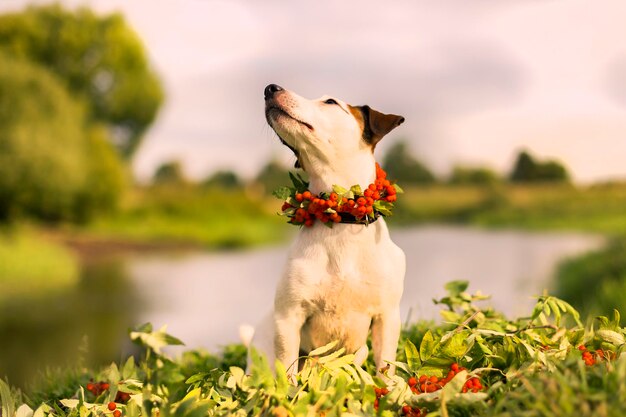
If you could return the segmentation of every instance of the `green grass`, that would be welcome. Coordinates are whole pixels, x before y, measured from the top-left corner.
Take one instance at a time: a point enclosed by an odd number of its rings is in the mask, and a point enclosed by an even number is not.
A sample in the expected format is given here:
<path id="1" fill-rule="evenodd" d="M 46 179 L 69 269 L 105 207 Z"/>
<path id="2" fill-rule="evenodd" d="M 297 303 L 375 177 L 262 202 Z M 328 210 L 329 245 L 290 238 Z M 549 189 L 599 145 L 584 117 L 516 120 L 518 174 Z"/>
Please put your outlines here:
<path id="1" fill-rule="evenodd" d="M 353 358 L 330 344 L 302 357 L 302 366 L 292 382 L 287 376 L 285 367 L 277 362 L 275 375 L 265 359 L 253 353 L 253 365 L 249 376 L 244 373 L 245 347 L 232 345 L 219 356 L 200 351 L 188 351 L 175 360 L 163 353 L 163 347 L 183 342 L 146 324 L 131 332 L 130 337 L 144 349 L 138 361 L 132 357 L 97 371 L 82 368 L 71 368 L 43 375 L 36 387 L 21 393 L 0 380 L 0 399 L 3 417 L 14 417 L 19 406 L 23 417 L 34 410 L 39 415 L 83 417 L 110 416 L 107 406 L 112 400 L 125 417 L 265 416 L 401 416 L 407 407 L 420 411 L 419 416 L 463 417 L 476 416 L 511 417 L 546 416 L 614 417 L 626 415 L 626 359 L 625 328 L 620 327 L 619 316 L 600 318 L 583 326 L 577 312 L 569 304 L 550 296 L 542 296 L 527 317 L 508 319 L 493 310 L 477 307 L 484 297 L 466 292 L 467 283 L 458 281 L 447 284 L 448 295 L 440 300 L 444 322 L 438 325 L 422 322 L 404 329 L 398 351 L 396 376 L 378 377 L 370 358 L 362 368 L 353 364 Z M 109 387 L 99 392 L 88 392 L 89 382 L 107 383 Z M 482 387 L 465 392 L 464 387 L 471 377 L 480 381 Z M 433 377 L 444 387 L 417 383 L 421 377 Z M 581 345 L 593 361 L 585 365 Z M 132 395 L 127 399 L 118 398 L 118 390 Z M 449 372 L 457 365 L 461 367 L 456 375 Z"/>
<path id="2" fill-rule="evenodd" d="M 396 212 L 398 217 L 391 222 L 405 223 L 436 221 L 478 225 L 490 227 L 511 227 L 540 230 L 576 230 L 602 233 L 612 235 L 626 235 L 626 183 L 618 183 L 588 187 L 578 187 L 571 185 L 497 185 L 492 187 L 448 186 L 435 186 L 420 188 L 408 188 L 405 195 L 400 198 Z"/>
<path id="3" fill-rule="evenodd" d="M 17 298 L 28 298 L 46 295 L 68 289 L 77 283 L 79 275 L 78 262 L 72 252 L 62 246 L 44 238 L 35 230 L 25 227 L 12 228 L 14 229 L 0 231 L 0 304 L 5 300 Z"/>
<path id="4" fill-rule="evenodd" d="M 207 188 L 183 186 L 165 186 L 137 189 L 130 194 L 120 212 L 112 216 L 100 219 L 77 231 L 82 236 L 122 241 L 177 244 L 182 243 L 193 244 L 213 248 L 226 248 L 251 246 L 281 241 L 289 233 L 290 229 L 282 226 L 285 221 L 275 214 L 279 209 L 278 202 L 267 198 L 249 194 L 242 190 L 225 190 L 218 188 Z"/>

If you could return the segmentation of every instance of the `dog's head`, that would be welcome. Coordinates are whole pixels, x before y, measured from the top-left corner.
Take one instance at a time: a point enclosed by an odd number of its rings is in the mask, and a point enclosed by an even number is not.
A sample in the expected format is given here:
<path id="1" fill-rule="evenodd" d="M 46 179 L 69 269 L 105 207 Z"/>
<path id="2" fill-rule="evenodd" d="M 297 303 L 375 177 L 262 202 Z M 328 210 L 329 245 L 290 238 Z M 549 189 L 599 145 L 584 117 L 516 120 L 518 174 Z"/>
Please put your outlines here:
<path id="1" fill-rule="evenodd" d="M 331 162 L 341 160 L 341 155 L 351 155 L 364 152 L 372 153 L 378 142 L 390 131 L 404 122 L 404 118 L 397 115 L 381 113 L 367 106 L 352 106 L 338 99 L 326 96 L 313 100 L 306 99 L 275 84 L 270 84 L 265 89 L 265 114 L 268 122 L 283 143 L 293 151 L 297 158 L 296 166 L 306 169 L 315 161 Z"/>

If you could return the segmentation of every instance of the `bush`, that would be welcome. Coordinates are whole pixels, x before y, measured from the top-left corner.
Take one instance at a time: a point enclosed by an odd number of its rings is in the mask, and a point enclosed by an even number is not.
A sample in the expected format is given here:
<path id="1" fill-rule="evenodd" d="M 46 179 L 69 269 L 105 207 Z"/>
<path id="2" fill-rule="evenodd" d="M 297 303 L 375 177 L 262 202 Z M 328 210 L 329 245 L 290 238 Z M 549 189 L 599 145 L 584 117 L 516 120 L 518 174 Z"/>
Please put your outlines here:
<path id="1" fill-rule="evenodd" d="M 395 180 L 402 186 L 412 184 L 431 184 L 435 182 L 435 177 L 431 171 L 422 163 L 411 155 L 410 151 L 406 142 L 401 142 L 396 143 L 389 148 L 384 157 L 382 166 L 387 172 L 389 178 Z"/>
<path id="2" fill-rule="evenodd" d="M 64 87 L 74 96 L 83 102 L 89 119 L 105 125 L 115 132 L 115 143 L 123 155 L 130 157 L 139 145 L 143 133 L 155 118 L 163 98 L 160 81 L 150 66 L 142 44 L 136 33 L 127 25 L 123 16 L 117 13 L 99 17 L 88 8 L 82 7 L 72 10 L 65 9 L 59 4 L 42 6 L 31 6 L 22 11 L 0 15 L 0 46 L 11 55 L 34 62 L 51 71 L 62 80 Z"/>
<path id="3" fill-rule="evenodd" d="M 556 276 L 556 292 L 559 296 L 573 304 L 577 308 L 586 313 L 607 314 L 616 309 L 622 313 L 626 312 L 626 238 L 616 238 L 604 248 L 587 254 L 583 256 L 564 261 L 559 267 Z"/>
<path id="4" fill-rule="evenodd" d="M 527 151 L 521 151 L 518 156 L 510 175 L 510 181 L 519 183 L 530 182 L 565 182 L 569 181 L 570 176 L 565 166 L 558 162 L 549 160 L 544 162 L 536 161 Z"/>
<path id="5" fill-rule="evenodd" d="M 483 167 L 466 167 L 456 165 L 453 170 L 450 180 L 450 184 L 461 185 L 490 185 L 498 182 L 499 180 L 498 175 L 491 169 Z"/>
<path id="6" fill-rule="evenodd" d="M 19 217 L 32 217 L 50 222 L 86 219 L 102 208 L 113 207 L 118 199 L 123 181 L 122 169 L 117 157 L 111 154 L 103 132 L 87 127 L 84 108 L 66 92 L 62 83 L 53 75 L 43 68 L 29 62 L 10 58 L 0 53 L 0 158 L 0 220 L 12 220 Z"/>

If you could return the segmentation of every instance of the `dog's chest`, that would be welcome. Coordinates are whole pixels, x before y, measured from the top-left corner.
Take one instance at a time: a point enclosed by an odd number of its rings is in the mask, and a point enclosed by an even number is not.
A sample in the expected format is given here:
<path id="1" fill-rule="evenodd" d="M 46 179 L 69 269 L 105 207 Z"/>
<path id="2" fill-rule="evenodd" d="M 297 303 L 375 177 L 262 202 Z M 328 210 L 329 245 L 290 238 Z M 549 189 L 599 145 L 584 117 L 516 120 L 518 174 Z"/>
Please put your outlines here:
<path id="1" fill-rule="evenodd" d="M 402 291 L 402 283 L 403 271 L 400 271 L 398 265 L 403 265 L 402 252 L 389 238 L 386 228 L 383 223 L 376 228 L 372 225 L 355 233 L 353 228 L 327 233 L 311 234 L 306 240 L 297 242 L 293 249 L 299 254 L 291 262 L 292 269 L 290 286 L 297 297 L 304 303 L 311 314 L 320 313 L 343 316 L 351 311 L 373 316 L 380 313 L 388 305 L 399 302 Z"/>

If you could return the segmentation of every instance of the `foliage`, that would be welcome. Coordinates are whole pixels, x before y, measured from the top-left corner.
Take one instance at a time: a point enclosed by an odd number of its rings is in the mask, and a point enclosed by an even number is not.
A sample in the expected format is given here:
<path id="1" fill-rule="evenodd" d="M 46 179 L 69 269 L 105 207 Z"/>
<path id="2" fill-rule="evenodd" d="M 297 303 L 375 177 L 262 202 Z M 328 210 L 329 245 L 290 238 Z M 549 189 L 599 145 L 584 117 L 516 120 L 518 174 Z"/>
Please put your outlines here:
<path id="1" fill-rule="evenodd" d="M 543 416 L 566 415 L 589 416 L 618 416 L 626 413 L 626 385 L 626 357 L 623 353 L 625 329 L 620 327 L 617 313 L 612 319 L 601 317 L 593 324 L 583 327 L 576 312 L 569 304 L 550 296 L 541 296 L 529 317 L 508 320 L 493 310 L 478 308 L 475 303 L 486 297 L 468 294 L 466 281 L 447 284 L 448 295 L 437 302 L 447 307 L 441 312 L 445 322 L 419 333 L 420 339 L 408 338 L 401 345 L 396 375 L 374 376 L 352 363 L 353 355 L 346 355 L 332 343 L 306 355 L 294 385 L 288 377 L 284 366 L 277 361 L 274 374 L 264 358 L 251 351 L 252 365 L 248 376 L 240 366 L 232 366 L 227 370 L 215 368 L 200 355 L 173 360 L 161 351 L 167 343 L 181 343 L 161 330 L 154 331 L 149 325 L 136 329 L 130 336 L 145 349 L 138 363 L 132 357 L 92 375 L 93 381 L 101 381 L 107 388 L 98 392 L 74 385 L 74 395 L 58 400 L 52 396 L 42 404 L 30 402 L 24 406 L 22 394 L 0 382 L 0 397 L 3 407 L 3 416 L 109 416 L 108 403 L 116 400 L 115 407 L 128 417 L 160 415 L 184 417 L 246 415 L 277 416 L 347 415 L 370 416 L 418 415 L 441 416 Z M 416 388 L 416 379 L 426 380 L 425 376 L 441 376 L 456 366 L 458 370 L 444 387 L 424 392 Z M 479 380 L 484 388 L 465 393 L 465 382 L 471 378 Z M 580 349 L 597 358 L 596 365 L 583 365 Z"/>
<path id="2" fill-rule="evenodd" d="M 276 161 L 272 160 L 265 165 L 258 173 L 254 181 L 257 184 L 261 186 L 264 193 L 271 194 L 276 189 L 283 185 L 284 185 L 285 179 L 288 176 L 289 172 L 283 165 Z"/>
<path id="3" fill-rule="evenodd" d="M 163 244 L 171 246 L 182 245 L 199 245 L 215 248 L 226 248 L 243 247 L 278 241 L 286 236 L 289 231 L 284 228 L 276 227 L 283 222 L 276 214 L 277 208 L 275 200 L 251 195 L 240 189 L 224 189 L 220 187 L 204 187 L 187 184 L 183 186 L 163 185 L 139 188 L 131 191 L 119 212 L 95 220 L 86 227 L 76 231 L 84 240 L 99 239 L 156 245 Z"/>
<path id="4" fill-rule="evenodd" d="M 493 186 L 424 186 L 404 187 L 405 193 L 398 203 L 398 208 L 390 223 L 446 222 L 495 227 L 515 227 L 525 229 L 548 230 L 578 230 L 605 233 L 611 235 L 626 234 L 626 183 L 618 183 L 594 186 L 574 186 L 570 184 L 519 184 L 497 184 Z"/>
<path id="5" fill-rule="evenodd" d="M 569 301 L 584 313 L 592 314 L 608 314 L 614 309 L 626 313 L 626 237 L 614 238 L 606 247 L 579 257 L 567 260 L 561 263 L 556 274 L 556 293 L 561 297 Z"/>
<path id="6" fill-rule="evenodd" d="M 65 248 L 52 242 L 44 240 L 38 235 L 29 230 L 20 230 L 15 229 L 0 230 L 0 304 L 6 303 L 8 299 L 38 296 L 49 296 L 54 292 L 69 288 L 77 283 L 79 274 L 77 261 L 72 253 Z"/>
<path id="7" fill-rule="evenodd" d="M 83 107 L 66 92 L 61 81 L 44 69 L 28 62 L 14 59 L 5 54 L 0 53 L 0 153 L 0 220 L 13 220 L 20 217 L 33 217 L 48 221 L 73 220 L 86 220 L 96 213 L 112 209 L 116 205 L 124 180 L 124 174 L 119 162 L 106 143 L 100 130 L 94 125 L 88 127 Z"/>
<path id="8" fill-rule="evenodd" d="M 175 186 L 184 185 L 188 182 L 183 171 L 182 164 L 178 161 L 171 161 L 162 164 L 156 169 L 153 178 L 153 184 L 158 185 L 165 185 L 167 184 Z"/>
<path id="9" fill-rule="evenodd" d="M 105 125 L 113 131 L 115 143 L 123 155 L 130 156 L 138 147 L 142 134 L 154 119 L 163 99 L 163 93 L 157 76 L 150 67 L 141 41 L 119 13 L 102 16 L 97 15 L 87 8 L 68 10 L 58 5 L 30 6 L 26 10 L 0 16 L 0 47 L 13 56 L 24 58 L 42 65 L 59 77 L 67 89 L 84 104 L 89 119 Z M 28 97 L 25 89 L 21 94 Z"/>
<path id="10" fill-rule="evenodd" d="M 526 151 L 522 151 L 518 155 L 510 176 L 511 182 L 565 182 L 569 181 L 570 176 L 564 165 L 556 161 L 551 160 L 543 162 L 538 162 Z"/>
<path id="11" fill-rule="evenodd" d="M 483 167 L 469 167 L 456 165 L 453 169 L 449 182 L 456 185 L 489 185 L 497 183 L 500 180 L 497 173 L 489 168 Z"/>
<path id="12" fill-rule="evenodd" d="M 235 188 L 239 188 L 243 186 L 243 182 L 235 172 L 226 170 L 221 170 L 215 172 L 204 180 L 202 183 L 203 186 L 210 187 Z"/>
<path id="13" fill-rule="evenodd" d="M 435 178 L 431 171 L 422 163 L 416 159 L 412 155 L 406 142 L 400 141 L 392 145 L 387 151 L 383 159 L 382 167 L 387 171 L 389 178 L 403 184 L 430 184 L 435 182 Z"/>

